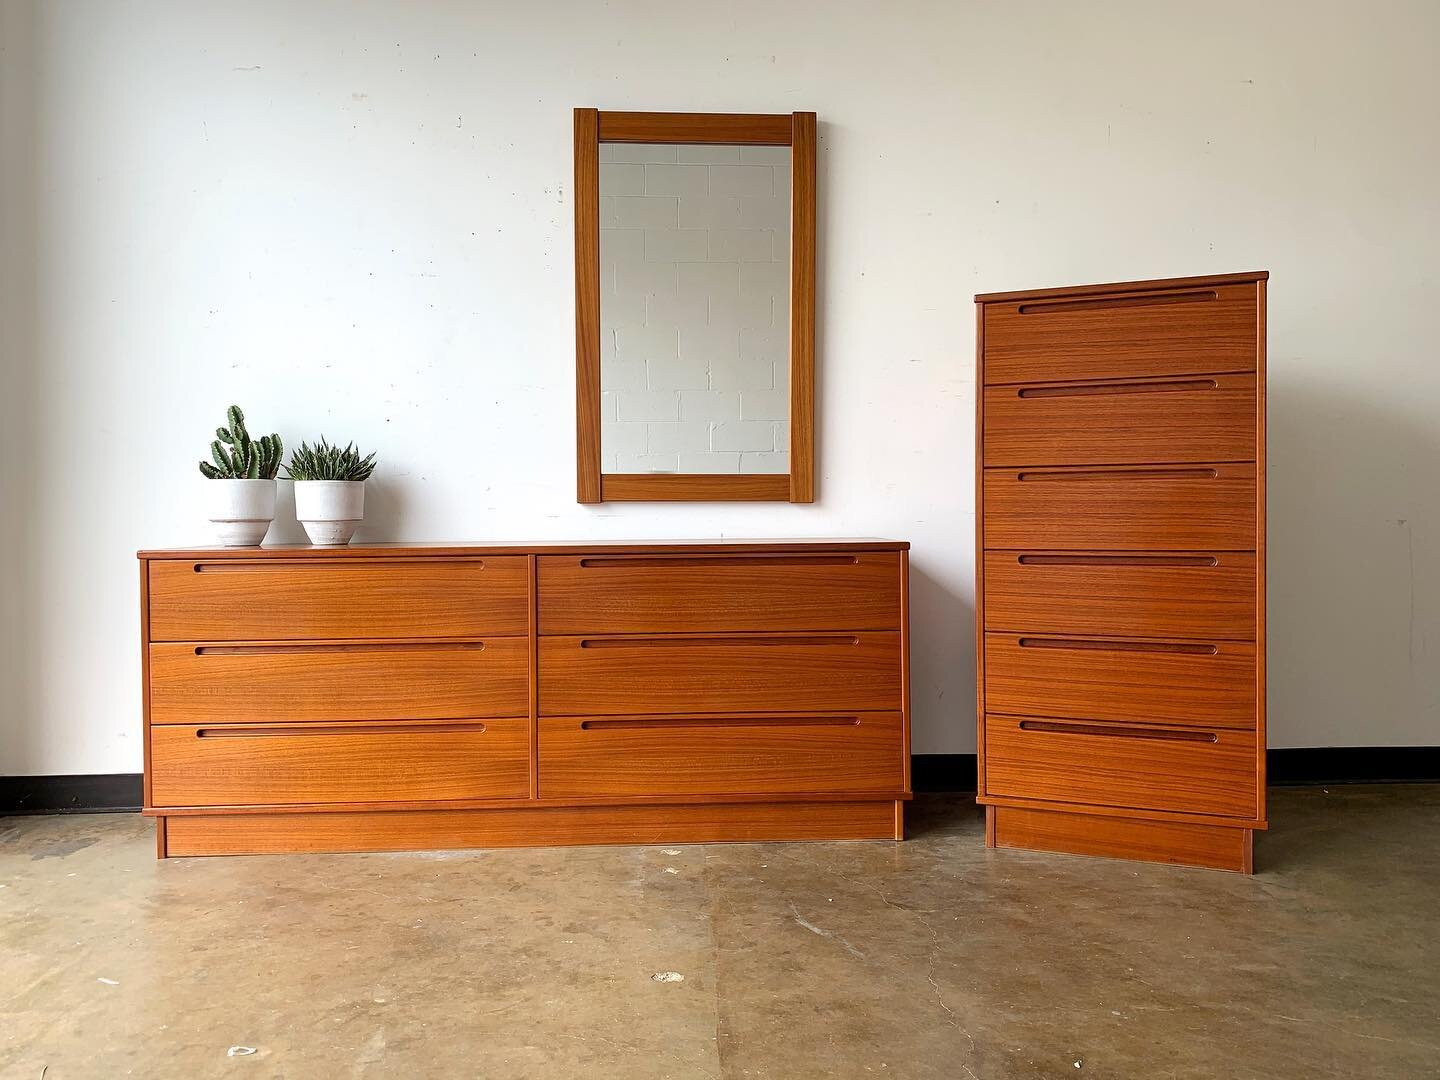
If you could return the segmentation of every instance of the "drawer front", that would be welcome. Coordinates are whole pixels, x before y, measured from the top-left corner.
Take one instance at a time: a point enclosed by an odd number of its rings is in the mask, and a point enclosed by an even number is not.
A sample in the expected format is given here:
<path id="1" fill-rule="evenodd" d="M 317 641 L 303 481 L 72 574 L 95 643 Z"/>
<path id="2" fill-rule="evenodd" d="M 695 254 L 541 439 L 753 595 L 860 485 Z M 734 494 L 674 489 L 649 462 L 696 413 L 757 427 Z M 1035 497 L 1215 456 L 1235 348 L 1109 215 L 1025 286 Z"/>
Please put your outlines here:
<path id="1" fill-rule="evenodd" d="M 186 561 L 155 561 L 150 564 L 149 597 L 150 639 L 154 641 L 283 640 L 431 637 L 465 638 L 528 633 L 529 575 L 525 556 L 463 559 L 369 559 L 365 558 Z"/>
<path id="2" fill-rule="evenodd" d="M 1256 632 L 1256 560 L 1254 554 L 1233 552 L 1117 553 L 1110 552 L 994 551 L 984 554 L 984 607 L 986 629 L 1074 634 L 1254 640 Z"/>
<path id="3" fill-rule="evenodd" d="M 1256 547 L 1256 467 L 1254 463 L 1174 466 L 1128 466 L 984 470 L 984 542 L 987 549 L 1025 550 L 1040 547 L 1059 550 L 1250 550 Z"/>
<path id="4" fill-rule="evenodd" d="M 1058 383 L 987 387 L 983 393 L 984 461 L 987 466 L 1247 461 L 1256 457 L 1257 387 L 1253 374 L 1079 383 Z"/>
<path id="5" fill-rule="evenodd" d="M 1252 818 L 1257 817 L 1258 803 L 1255 733 L 1244 731 L 1151 727 L 1046 720 L 986 714 L 985 785 L 989 796 L 1029 798 L 1054 802 L 1175 811 Z"/>
<path id="6" fill-rule="evenodd" d="M 795 716 L 691 716 L 590 718 L 548 717 L 541 720 L 539 739 L 539 780 L 541 798 L 613 796 L 811 793 L 899 793 L 903 787 L 901 715 L 897 712 Z"/>
<path id="7" fill-rule="evenodd" d="M 468 722 L 283 725 L 158 726 L 151 729 L 152 805 L 157 806 L 285 805 L 360 802 L 436 801 L 491 798 L 527 798 L 529 782 L 528 720 L 522 717 Z"/>
<path id="8" fill-rule="evenodd" d="M 984 379 L 987 384 L 1113 378 L 1225 371 L 1256 371 L 1258 364 L 1258 287 L 1253 283 L 1141 291 L 1125 294 L 987 303 L 984 312 Z"/>
<path id="9" fill-rule="evenodd" d="M 215 645 L 167 643 L 150 646 L 151 723 L 249 723 L 271 721 L 436 719 L 515 716 L 528 714 L 528 644 L 526 638 L 496 638 L 481 642 L 411 643 L 396 642 Z"/>
<path id="10" fill-rule="evenodd" d="M 898 710 L 901 702 L 900 635 L 896 632 L 862 632 L 851 634 L 589 637 L 549 637 L 540 639 L 539 676 L 540 712 L 552 716 L 595 716 L 680 713 L 687 714 Z"/>
<path id="11" fill-rule="evenodd" d="M 539 632 L 549 634 L 898 629 L 900 625 L 900 559 L 896 553 L 765 555 L 548 556 L 538 559 Z"/>
<path id="12" fill-rule="evenodd" d="M 986 633 L 985 638 L 985 697 L 987 709 L 1009 714 L 1252 729 L 1257 725 L 1255 643 L 1072 637 Z"/>

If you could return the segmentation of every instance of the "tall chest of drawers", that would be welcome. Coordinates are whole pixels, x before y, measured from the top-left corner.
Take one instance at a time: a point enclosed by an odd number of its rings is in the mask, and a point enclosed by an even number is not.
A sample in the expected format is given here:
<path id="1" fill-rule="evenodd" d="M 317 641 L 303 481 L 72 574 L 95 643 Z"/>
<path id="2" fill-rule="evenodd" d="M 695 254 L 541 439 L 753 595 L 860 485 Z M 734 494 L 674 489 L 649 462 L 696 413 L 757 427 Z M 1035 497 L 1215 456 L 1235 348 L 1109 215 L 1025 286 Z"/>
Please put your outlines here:
<path id="1" fill-rule="evenodd" d="M 1251 871 L 1253 830 L 1265 828 L 1265 273 L 1243 274 L 977 296 L 977 601 L 979 801 L 985 805 L 987 844 Z"/>
<path id="2" fill-rule="evenodd" d="M 146 766 L 144 812 L 156 818 L 161 856 L 299 851 L 343 851 L 575 843 L 900 838 L 909 786 L 907 544 L 885 541 L 799 541 L 768 543 L 407 546 L 150 551 L 140 553 Z"/>

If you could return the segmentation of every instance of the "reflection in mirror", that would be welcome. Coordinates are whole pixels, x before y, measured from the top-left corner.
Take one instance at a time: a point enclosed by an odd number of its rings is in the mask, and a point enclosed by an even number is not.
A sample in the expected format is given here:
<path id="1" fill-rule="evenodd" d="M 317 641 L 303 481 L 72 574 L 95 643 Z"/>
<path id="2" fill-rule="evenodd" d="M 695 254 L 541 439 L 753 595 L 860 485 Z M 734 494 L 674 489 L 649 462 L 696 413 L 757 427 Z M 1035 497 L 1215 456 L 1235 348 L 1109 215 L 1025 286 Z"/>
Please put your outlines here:
<path id="1" fill-rule="evenodd" d="M 789 146 L 763 146 L 603 143 L 599 146 L 601 463 L 604 473 L 785 473 L 789 472 L 791 155 Z"/>

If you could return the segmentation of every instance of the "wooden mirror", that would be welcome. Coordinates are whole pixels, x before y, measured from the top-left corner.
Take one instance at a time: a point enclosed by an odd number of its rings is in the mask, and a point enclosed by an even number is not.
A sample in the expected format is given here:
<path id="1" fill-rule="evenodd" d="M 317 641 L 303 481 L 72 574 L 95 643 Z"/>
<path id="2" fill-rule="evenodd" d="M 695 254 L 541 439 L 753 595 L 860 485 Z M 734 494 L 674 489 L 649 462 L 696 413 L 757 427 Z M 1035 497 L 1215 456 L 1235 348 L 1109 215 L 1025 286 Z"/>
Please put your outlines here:
<path id="1" fill-rule="evenodd" d="M 577 410 L 577 501 L 784 501 L 806 503 L 814 501 L 814 371 L 816 114 L 701 114 L 575 110 Z"/>

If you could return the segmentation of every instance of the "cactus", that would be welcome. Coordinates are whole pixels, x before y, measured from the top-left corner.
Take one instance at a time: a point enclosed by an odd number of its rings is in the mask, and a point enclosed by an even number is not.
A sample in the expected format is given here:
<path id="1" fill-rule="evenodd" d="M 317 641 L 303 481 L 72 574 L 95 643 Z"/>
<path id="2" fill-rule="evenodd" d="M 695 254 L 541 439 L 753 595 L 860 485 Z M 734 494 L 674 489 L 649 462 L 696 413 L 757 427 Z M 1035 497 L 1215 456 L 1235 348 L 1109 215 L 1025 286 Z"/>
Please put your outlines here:
<path id="1" fill-rule="evenodd" d="M 275 479 L 283 454 L 283 444 L 278 434 L 266 435 L 257 440 L 252 440 L 245 425 L 243 411 L 233 404 L 227 411 L 227 426 L 215 429 L 216 438 L 210 444 L 212 462 L 202 461 L 198 465 L 202 474 L 209 479 Z"/>
<path id="2" fill-rule="evenodd" d="M 364 481 L 374 472 L 376 455 L 372 452 L 362 459 L 353 442 L 342 448 L 329 444 L 323 434 L 313 448 L 305 441 L 291 455 L 291 459 L 286 468 L 287 478 L 298 481 L 321 480 Z"/>

